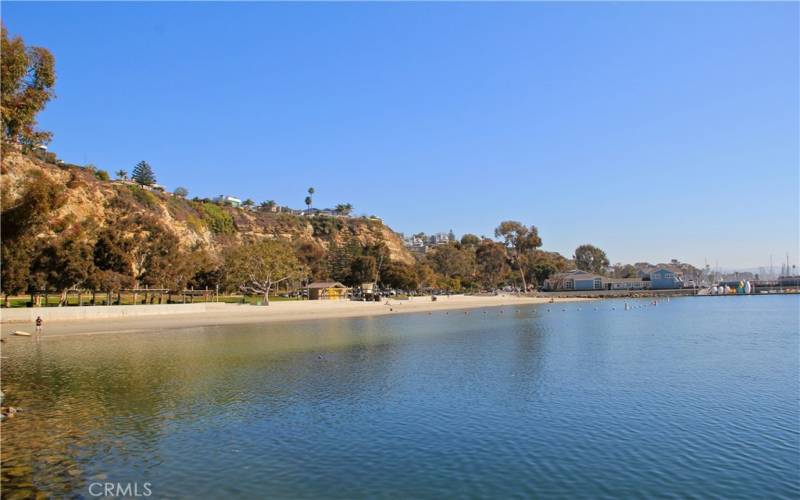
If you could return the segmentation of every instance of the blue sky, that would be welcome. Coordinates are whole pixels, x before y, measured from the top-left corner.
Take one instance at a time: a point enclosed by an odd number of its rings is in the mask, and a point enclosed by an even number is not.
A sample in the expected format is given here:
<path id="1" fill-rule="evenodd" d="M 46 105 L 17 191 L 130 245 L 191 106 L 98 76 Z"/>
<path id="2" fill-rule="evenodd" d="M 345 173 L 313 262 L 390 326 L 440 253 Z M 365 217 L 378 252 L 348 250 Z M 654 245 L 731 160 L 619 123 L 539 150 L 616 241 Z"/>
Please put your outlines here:
<path id="1" fill-rule="evenodd" d="M 701 266 L 706 258 L 722 267 L 752 267 L 783 260 L 787 251 L 798 262 L 800 129 L 798 4 L 739 3 L 565 4 L 543 3 L 472 4 L 218 3 L 3 3 L 3 20 L 10 32 L 53 51 L 58 65 L 57 97 L 41 115 L 40 126 L 55 133 L 51 149 L 66 161 L 93 164 L 113 172 L 147 159 L 166 187 L 186 186 L 193 197 L 226 193 L 301 207 L 308 186 L 316 187 L 315 207 L 350 201 L 358 213 L 378 214 L 397 231 L 453 231 L 490 235 L 499 221 L 513 219 L 538 226 L 546 248 L 570 255 L 577 245 L 588 242 L 604 248 L 613 262 L 684 260 Z"/>

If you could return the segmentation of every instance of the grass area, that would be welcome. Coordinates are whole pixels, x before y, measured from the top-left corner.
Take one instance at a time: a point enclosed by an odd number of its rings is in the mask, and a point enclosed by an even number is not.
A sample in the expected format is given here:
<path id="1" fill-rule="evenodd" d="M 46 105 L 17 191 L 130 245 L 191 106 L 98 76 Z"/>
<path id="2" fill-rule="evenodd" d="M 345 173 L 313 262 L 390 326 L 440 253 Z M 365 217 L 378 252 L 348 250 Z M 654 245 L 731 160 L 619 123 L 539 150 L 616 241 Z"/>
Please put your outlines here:
<path id="1" fill-rule="evenodd" d="M 228 295 L 228 296 L 219 296 L 219 302 L 232 303 L 244 303 L 254 305 L 259 304 L 264 301 L 262 296 L 256 296 Z M 295 297 L 288 297 L 272 296 L 269 297 L 270 302 L 295 301 L 303 299 Z"/>
<path id="2" fill-rule="evenodd" d="M 258 304 L 263 301 L 263 296 L 221 295 L 217 301 L 211 292 L 208 302 Z M 13 296 L 9 298 L 10 308 L 30 307 L 31 296 Z M 121 302 L 117 302 L 117 294 L 112 294 L 111 305 L 134 305 L 134 294 L 121 294 Z M 59 294 L 48 295 L 46 304 L 44 296 L 41 297 L 41 306 L 46 307 L 57 307 L 61 298 Z M 97 294 L 95 304 L 99 306 L 108 305 L 108 296 L 104 294 Z M 301 300 L 300 298 L 290 297 L 270 296 L 270 302 L 290 301 Z M 68 296 L 67 306 L 79 306 L 79 297 L 72 294 Z M 83 306 L 91 306 L 91 294 L 86 294 L 81 296 Z M 136 304 L 145 305 L 145 294 L 138 294 L 136 298 Z M 171 303 L 176 304 L 183 303 L 182 296 L 173 294 Z M 195 296 L 193 302 L 206 302 L 202 296 Z M 191 303 L 192 299 L 187 295 L 185 303 Z M 164 295 L 162 303 L 167 304 L 167 295 Z M 158 304 L 157 295 L 152 304 Z"/>

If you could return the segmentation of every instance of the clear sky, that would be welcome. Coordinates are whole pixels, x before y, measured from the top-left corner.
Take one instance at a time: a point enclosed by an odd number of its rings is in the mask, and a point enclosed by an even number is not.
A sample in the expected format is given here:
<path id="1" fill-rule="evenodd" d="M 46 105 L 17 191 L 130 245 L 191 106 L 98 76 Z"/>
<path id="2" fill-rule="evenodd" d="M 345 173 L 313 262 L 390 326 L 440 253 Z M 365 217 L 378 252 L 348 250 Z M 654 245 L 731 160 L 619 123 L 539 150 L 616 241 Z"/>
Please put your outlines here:
<path id="1" fill-rule="evenodd" d="M 346 3 L 279 4 L 275 3 L 3 3 L 2 19 L 11 33 L 52 50 L 57 60 L 57 97 L 39 118 L 42 127 L 55 133 L 51 149 L 68 162 L 93 163 L 112 172 L 146 159 L 166 187 L 186 186 L 193 197 L 227 194 L 302 207 L 306 189 L 315 186 L 317 208 L 350 201 L 358 213 L 381 215 L 394 230 L 491 234 L 497 223 L 510 218 L 538 226 L 546 248 L 570 256 L 577 245 L 588 242 L 604 248 L 613 262 L 682 260 L 701 266 L 706 258 L 722 267 L 754 267 L 784 260 L 787 251 L 797 263 L 800 199 L 799 7 L 797 3 L 504 4 Z"/>

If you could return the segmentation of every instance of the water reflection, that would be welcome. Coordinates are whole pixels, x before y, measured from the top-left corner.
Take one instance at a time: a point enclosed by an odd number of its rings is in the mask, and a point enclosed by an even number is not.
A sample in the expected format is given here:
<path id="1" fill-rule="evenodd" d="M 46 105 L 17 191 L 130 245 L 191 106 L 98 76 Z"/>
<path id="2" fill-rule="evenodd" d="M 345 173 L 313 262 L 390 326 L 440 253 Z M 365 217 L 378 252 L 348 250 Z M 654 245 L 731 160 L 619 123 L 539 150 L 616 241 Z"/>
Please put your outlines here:
<path id="1" fill-rule="evenodd" d="M 688 496 L 699 494 L 690 484 L 705 484 L 705 493 L 734 497 L 738 492 L 785 495 L 798 492 L 796 421 L 797 366 L 796 299 L 764 303 L 709 301 L 672 301 L 670 307 L 612 310 L 608 303 L 547 312 L 545 307 L 506 308 L 455 314 L 413 315 L 261 325 L 212 327 L 150 333 L 47 339 L 40 344 L 13 338 L 4 346 L 2 373 L 9 404 L 25 409 L 18 417 L 2 424 L 2 484 L 5 497 L 85 495 L 90 481 L 153 481 L 155 496 L 255 495 L 298 498 L 391 495 L 407 497 L 545 495 L 592 496 L 596 494 L 650 496 L 679 487 Z M 745 487 L 736 477 L 748 476 Z"/>

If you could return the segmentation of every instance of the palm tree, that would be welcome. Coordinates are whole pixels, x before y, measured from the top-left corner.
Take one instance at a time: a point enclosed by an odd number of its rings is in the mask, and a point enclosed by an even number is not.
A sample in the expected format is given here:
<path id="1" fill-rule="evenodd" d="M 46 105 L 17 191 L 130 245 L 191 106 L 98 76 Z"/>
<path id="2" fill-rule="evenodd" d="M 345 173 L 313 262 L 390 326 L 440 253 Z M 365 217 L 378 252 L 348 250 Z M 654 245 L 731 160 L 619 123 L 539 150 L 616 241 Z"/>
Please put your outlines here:
<path id="1" fill-rule="evenodd" d="M 307 205 L 310 210 L 313 201 L 312 196 L 314 195 L 315 191 L 314 187 L 309 187 L 307 191 L 308 192 L 308 196 L 306 197 L 305 202 Z"/>
<path id="2" fill-rule="evenodd" d="M 118 179 L 125 180 L 127 180 L 128 176 L 128 172 L 124 170 L 120 169 L 114 174 L 116 175 Z"/>

